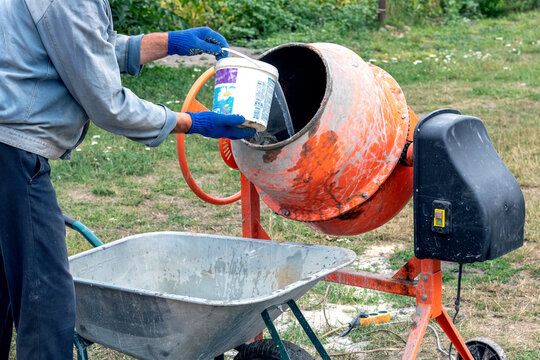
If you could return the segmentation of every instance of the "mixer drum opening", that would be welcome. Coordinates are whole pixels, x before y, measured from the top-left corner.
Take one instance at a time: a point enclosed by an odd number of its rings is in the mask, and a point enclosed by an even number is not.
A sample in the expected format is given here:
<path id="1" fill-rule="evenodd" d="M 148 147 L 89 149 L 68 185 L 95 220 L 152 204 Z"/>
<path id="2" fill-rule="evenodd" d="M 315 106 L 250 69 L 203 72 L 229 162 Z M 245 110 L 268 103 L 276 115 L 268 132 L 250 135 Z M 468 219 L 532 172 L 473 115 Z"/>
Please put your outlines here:
<path id="1" fill-rule="evenodd" d="M 297 44 L 290 46 L 290 45 L 275 49 L 270 52 L 263 55 L 260 60 L 271 64 L 277 68 L 279 72 L 279 82 L 284 92 L 294 128 L 294 134 L 300 133 L 317 115 L 322 106 L 329 83 L 326 66 L 322 58 L 314 49 Z M 283 134 L 276 134 L 279 142 L 289 139 L 289 137 L 286 132 Z"/>

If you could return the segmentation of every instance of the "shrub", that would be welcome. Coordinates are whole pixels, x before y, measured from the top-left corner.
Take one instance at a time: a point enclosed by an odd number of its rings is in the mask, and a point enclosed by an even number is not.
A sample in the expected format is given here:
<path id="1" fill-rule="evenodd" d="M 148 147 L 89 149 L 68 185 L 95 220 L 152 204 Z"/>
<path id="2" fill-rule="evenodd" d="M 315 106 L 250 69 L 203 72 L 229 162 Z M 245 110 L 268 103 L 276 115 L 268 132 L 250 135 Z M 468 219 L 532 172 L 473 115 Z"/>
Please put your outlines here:
<path id="1" fill-rule="evenodd" d="M 505 4 L 509 1 L 503 0 L 480 0 L 478 6 L 479 4 L 479 9 L 482 14 L 486 16 L 491 17 L 498 16 L 504 13 L 507 9 L 507 4 Z"/>
<path id="2" fill-rule="evenodd" d="M 304 30 L 314 26 L 321 26 L 329 22 L 335 22 L 341 24 L 343 28 L 364 28 L 373 24 L 376 18 L 377 0 L 265 0 L 216 0 L 212 1 L 170 0 L 162 0 L 162 5 L 184 19 L 191 26 L 207 25 L 215 28 L 222 32 L 230 40 L 246 40 L 268 36 L 277 32 L 291 32 Z"/>
<path id="3" fill-rule="evenodd" d="M 409 1 L 393 0 L 389 0 L 389 16 L 394 20 L 405 22 L 417 22 L 446 21 L 465 16 L 470 17 L 478 16 L 480 13 L 479 11 L 478 0 L 413 0 Z"/>
<path id="4" fill-rule="evenodd" d="M 511 0 L 506 0 L 505 3 L 505 11 L 509 12 L 510 11 L 524 11 L 531 10 L 536 8 L 540 8 L 540 0 L 517 0 L 509 1 Z"/>
<path id="5" fill-rule="evenodd" d="M 398 0 L 388 0 L 390 16 L 397 20 L 406 22 L 431 21 L 434 19 L 441 21 L 449 20 L 459 17 L 475 17 L 480 16 L 493 17 L 513 11 L 525 11 L 540 7 L 540 0 L 412 0 L 408 1 Z"/>
<path id="6" fill-rule="evenodd" d="M 337 32 L 376 27 L 378 0 L 198 0 L 110 0 L 117 31 L 131 34 L 206 25 L 217 29 L 229 39 L 236 42 L 266 37 L 278 32 L 288 32 L 303 31 L 318 27 L 327 26 Z M 496 16 L 512 11 L 522 11 L 540 7 L 540 0 L 387 0 L 389 21 L 406 23 L 417 22 L 443 22 L 463 17 Z"/>
<path id="7" fill-rule="evenodd" d="M 160 6 L 159 1 L 153 0 L 110 0 L 110 2 L 115 28 L 118 32 L 131 35 L 173 29 L 183 28 L 185 24 L 181 19 L 172 12 Z"/>

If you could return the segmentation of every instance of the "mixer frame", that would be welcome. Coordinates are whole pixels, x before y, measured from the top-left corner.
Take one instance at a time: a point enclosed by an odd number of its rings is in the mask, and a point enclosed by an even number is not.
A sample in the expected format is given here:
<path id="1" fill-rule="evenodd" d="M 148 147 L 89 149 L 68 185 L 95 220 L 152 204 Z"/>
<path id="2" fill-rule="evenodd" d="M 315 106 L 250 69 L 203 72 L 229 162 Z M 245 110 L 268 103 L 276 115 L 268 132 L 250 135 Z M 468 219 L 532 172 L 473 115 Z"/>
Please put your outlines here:
<path id="1" fill-rule="evenodd" d="M 347 269 L 337 271 L 327 276 L 325 280 L 330 282 L 390 293 L 416 298 L 416 310 L 413 316 L 413 323 L 402 358 L 404 360 L 416 359 L 429 323 L 433 319 L 435 319 L 463 359 L 475 360 L 464 341 L 442 303 L 442 273 L 440 260 L 430 259 L 419 259 L 413 256 L 407 263 L 392 276 L 383 275 L 370 272 Z M 242 233 L 243 237 L 270 240 L 269 236 L 261 224 L 260 211 L 260 198 L 255 186 L 241 174 L 241 192 Z"/>

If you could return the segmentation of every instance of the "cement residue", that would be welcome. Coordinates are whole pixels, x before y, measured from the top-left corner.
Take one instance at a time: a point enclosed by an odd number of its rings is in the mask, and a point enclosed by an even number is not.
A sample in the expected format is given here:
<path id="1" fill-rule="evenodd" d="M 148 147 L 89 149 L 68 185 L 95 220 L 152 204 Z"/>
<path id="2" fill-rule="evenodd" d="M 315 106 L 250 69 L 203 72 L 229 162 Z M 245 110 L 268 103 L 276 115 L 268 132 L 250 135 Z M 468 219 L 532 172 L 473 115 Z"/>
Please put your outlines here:
<path id="1" fill-rule="evenodd" d="M 368 357 L 366 354 L 359 353 L 360 351 L 365 350 L 368 345 L 370 341 L 354 342 L 348 337 L 333 336 L 327 339 L 328 342 L 325 348 L 329 353 L 349 353 L 354 354 L 354 359 L 358 360 L 362 360 Z"/>

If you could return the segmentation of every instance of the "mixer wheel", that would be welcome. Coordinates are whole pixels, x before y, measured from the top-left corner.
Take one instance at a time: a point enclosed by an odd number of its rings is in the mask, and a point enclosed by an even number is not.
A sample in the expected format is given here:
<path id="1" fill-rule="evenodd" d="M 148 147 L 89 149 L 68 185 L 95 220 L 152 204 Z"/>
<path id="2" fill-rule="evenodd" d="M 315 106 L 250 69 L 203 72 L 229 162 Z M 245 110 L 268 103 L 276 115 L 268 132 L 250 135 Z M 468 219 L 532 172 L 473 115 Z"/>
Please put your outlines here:
<path id="1" fill-rule="evenodd" d="M 482 337 L 477 337 L 479 338 L 474 338 L 465 342 L 474 359 L 477 360 L 507 360 L 506 354 L 500 346 L 492 340 L 488 338 Z M 457 360 L 461 360 L 463 359 L 458 353 Z"/>
<path id="2" fill-rule="evenodd" d="M 269 339 L 262 340 L 259 340 L 241 347 L 238 353 L 233 360 L 281 360 L 280 353 L 273 340 Z M 314 358 L 306 351 L 297 345 L 287 341 L 283 341 L 291 360 L 314 360 Z"/>

